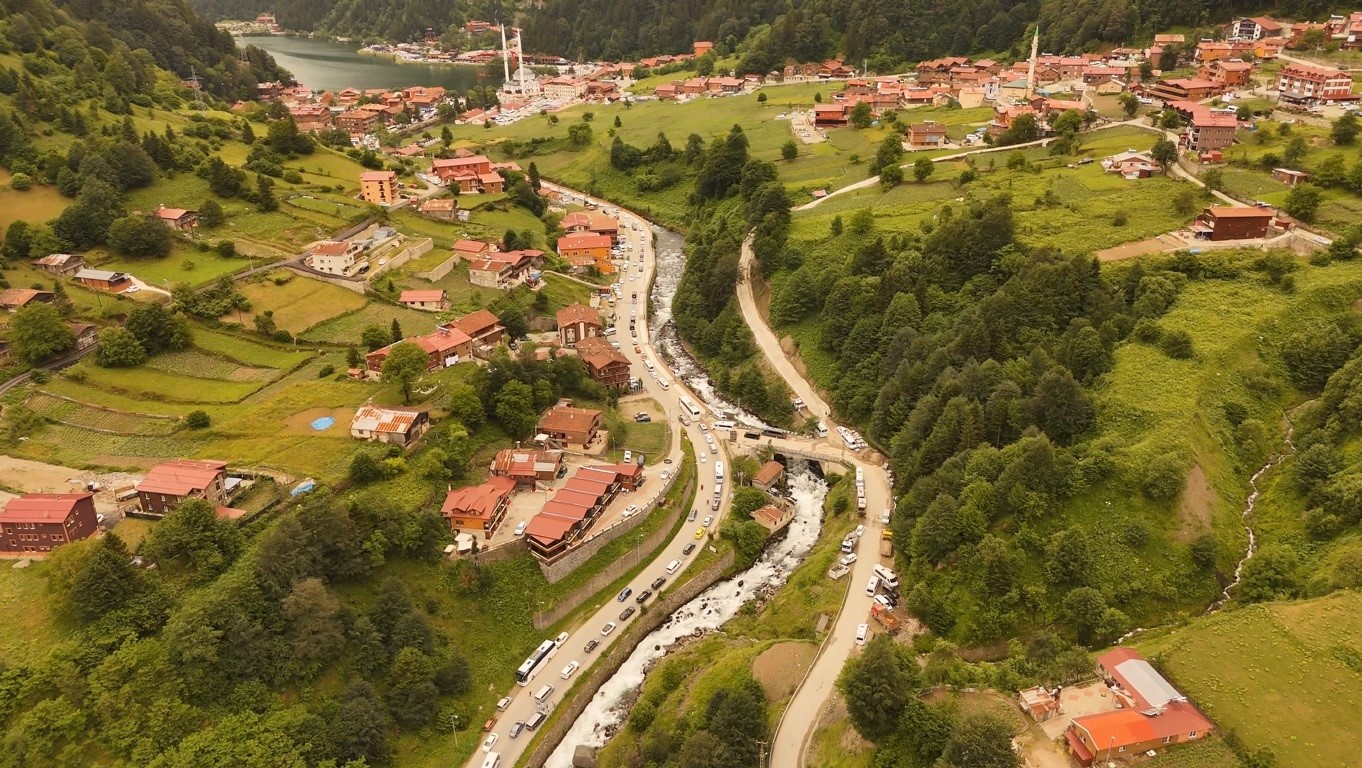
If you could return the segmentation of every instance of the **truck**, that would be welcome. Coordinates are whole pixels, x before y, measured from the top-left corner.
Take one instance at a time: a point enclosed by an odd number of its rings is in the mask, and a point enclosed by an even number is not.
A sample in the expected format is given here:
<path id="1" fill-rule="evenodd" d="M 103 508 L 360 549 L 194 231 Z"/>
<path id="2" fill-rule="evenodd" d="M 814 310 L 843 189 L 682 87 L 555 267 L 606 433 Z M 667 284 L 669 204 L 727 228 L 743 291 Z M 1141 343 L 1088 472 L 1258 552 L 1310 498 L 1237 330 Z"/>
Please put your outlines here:
<path id="1" fill-rule="evenodd" d="M 873 603 L 871 610 L 873 618 L 883 626 L 891 634 L 897 632 L 901 625 L 901 621 L 888 609 L 878 603 Z"/>
<path id="2" fill-rule="evenodd" d="M 885 530 L 882 534 L 880 546 L 880 556 L 888 558 L 893 556 L 893 531 Z"/>

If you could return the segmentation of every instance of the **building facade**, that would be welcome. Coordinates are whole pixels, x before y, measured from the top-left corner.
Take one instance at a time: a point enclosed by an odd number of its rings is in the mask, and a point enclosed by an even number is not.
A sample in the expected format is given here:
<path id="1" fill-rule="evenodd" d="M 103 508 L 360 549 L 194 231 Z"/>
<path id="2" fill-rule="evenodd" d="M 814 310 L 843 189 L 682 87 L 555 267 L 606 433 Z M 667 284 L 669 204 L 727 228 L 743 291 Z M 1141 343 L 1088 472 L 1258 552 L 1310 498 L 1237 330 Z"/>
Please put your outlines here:
<path id="1" fill-rule="evenodd" d="M 83 539 L 93 534 L 99 525 L 93 499 L 94 493 L 25 494 L 9 500 L 0 512 L 0 554 L 42 555 L 66 543 Z"/>

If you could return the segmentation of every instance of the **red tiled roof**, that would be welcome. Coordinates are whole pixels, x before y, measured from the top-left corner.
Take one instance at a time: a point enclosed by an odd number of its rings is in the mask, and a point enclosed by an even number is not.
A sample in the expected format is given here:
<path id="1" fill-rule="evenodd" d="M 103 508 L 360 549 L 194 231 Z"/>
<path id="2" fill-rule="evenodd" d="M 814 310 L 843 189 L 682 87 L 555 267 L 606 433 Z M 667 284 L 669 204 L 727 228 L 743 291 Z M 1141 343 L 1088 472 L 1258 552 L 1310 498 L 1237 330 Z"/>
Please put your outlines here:
<path id="1" fill-rule="evenodd" d="M 313 254 L 318 255 L 341 255 L 347 250 L 348 244 L 343 241 L 324 241 L 313 248 Z"/>
<path id="2" fill-rule="evenodd" d="M 50 494 L 40 493 L 26 494 L 9 500 L 0 512 L 0 523 L 49 523 L 64 522 L 74 510 L 77 503 L 86 498 L 92 498 L 94 493 L 54 493 Z"/>
<path id="3" fill-rule="evenodd" d="M 1269 211 L 1253 207 L 1210 206 L 1206 210 L 1207 213 L 1216 218 L 1270 218 L 1273 214 Z"/>
<path id="4" fill-rule="evenodd" d="M 175 496 L 185 496 L 197 491 L 202 491 L 211 485 L 219 473 L 225 472 L 227 462 L 214 460 L 173 460 L 151 468 L 135 488 L 140 492 L 154 493 Z"/>
<path id="5" fill-rule="evenodd" d="M 454 350 L 461 346 L 469 344 L 472 340 L 470 336 L 456 327 L 442 326 L 439 330 L 410 340 L 428 353 L 442 353 Z"/>
<path id="6" fill-rule="evenodd" d="M 558 239 L 557 247 L 560 252 L 567 249 L 610 248 L 612 242 L 609 236 L 596 234 L 588 232 L 580 232 L 566 235 Z"/>
<path id="7" fill-rule="evenodd" d="M 462 239 L 455 242 L 452 247 L 453 251 L 461 253 L 480 253 L 486 250 L 495 248 L 490 244 L 484 242 Z"/>
<path id="8" fill-rule="evenodd" d="M 446 292 L 441 289 L 430 289 L 426 290 L 406 290 L 402 291 L 399 298 L 399 302 L 404 304 L 411 303 L 436 303 L 444 301 L 446 297 Z"/>
<path id="9" fill-rule="evenodd" d="M 396 180 L 396 172 L 389 170 L 377 170 L 375 171 L 368 171 L 360 173 L 360 180 L 363 182 L 374 182 Z"/>
<path id="10" fill-rule="evenodd" d="M 1101 745 L 1110 744 L 1116 748 L 1178 736 L 1185 736 L 1194 731 L 1201 735 L 1212 728 L 1213 724 L 1187 702 L 1174 702 L 1167 705 L 1161 714 L 1151 716 L 1132 709 L 1120 709 L 1074 718 L 1072 724 L 1088 733 L 1092 744 Z"/>
<path id="11" fill-rule="evenodd" d="M 591 307 L 577 303 L 558 311 L 556 315 L 557 324 L 561 327 L 578 323 L 584 323 L 600 327 L 602 323 L 599 312 Z"/>
<path id="12" fill-rule="evenodd" d="M 545 544 L 551 544 L 562 540 L 578 521 L 568 519 L 552 514 L 541 513 L 531 518 L 525 532 L 527 536 L 535 539 Z"/>
<path id="13" fill-rule="evenodd" d="M 601 411 L 590 409 L 571 407 L 556 407 L 545 413 L 538 422 L 538 429 L 542 432 L 564 433 L 584 431 L 601 416 Z"/>
<path id="14" fill-rule="evenodd" d="M 784 471 L 784 466 L 776 461 L 772 460 L 767 462 L 752 476 L 751 481 L 754 485 L 759 484 L 765 485 L 775 481 Z"/>
<path id="15" fill-rule="evenodd" d="M 448 491 L 441 509 L 442 515 L 448 517 L 453 516 L 470 517 L 489 521 L 499 505 L 509 495 L 516 485 L 513 479 L 495 476 L 478 486 Z"/>
<path id="16" fill-rule="evenodd" d="M 577 342 L 576 349 L 579 357 L 591 367 L 598 370 L 603 369 L 613 363 L 621 363 L 628 365 L 629 360 L 602 337 L 588 337 Z"/>
<path id="17" fill-rule="evenodd" d="M 411 408 L 382 407 L 371 405 L 365 405 L 358 408 L 351 422 L 351 428 L 369 432 L 392 434 L 405 434 L 411 429 L 417 418 L 427 412 L 421 409 Z"/>
<path id="18" fill-rule="evenodd" d="M 493 328 L 499 324 L 499 320 L 496 315 L 486 309 L 480 309 L 474 312 L 456 319 L 453 324 L 472 338 Z"/>
<path id="19" fill-rule="evenodd" d="M 171 208 L 161 207 L 156 210 L 156 216 L 160 219 L 174 221 L 178 220 L 186 215 L 190 211 L 180 208 Z"/>

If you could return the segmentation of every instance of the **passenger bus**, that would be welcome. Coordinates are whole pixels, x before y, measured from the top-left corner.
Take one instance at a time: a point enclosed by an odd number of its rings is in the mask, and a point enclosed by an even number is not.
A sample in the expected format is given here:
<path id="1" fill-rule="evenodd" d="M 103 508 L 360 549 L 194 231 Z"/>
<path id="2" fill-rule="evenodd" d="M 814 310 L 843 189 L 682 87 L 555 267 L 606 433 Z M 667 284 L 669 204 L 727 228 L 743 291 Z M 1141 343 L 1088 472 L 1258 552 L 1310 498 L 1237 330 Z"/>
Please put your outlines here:
<path id="1" fill-rule="evenodd" d="M 702 413 L 698 406 L 687 396 L 680 397 L 680 402 L 685 412 L 695 419 L 699 419 L 702 417 Z"/>
<path id="2" fill-rule="evenodd" d="M 517 670 L 516 677 L 519 685 L 526 686 L 534 678 L 542 664 L 547 661 L 551 653 L 556 650 L 557 646 L 553 640 L 546 640 L 535 650 Z"/>

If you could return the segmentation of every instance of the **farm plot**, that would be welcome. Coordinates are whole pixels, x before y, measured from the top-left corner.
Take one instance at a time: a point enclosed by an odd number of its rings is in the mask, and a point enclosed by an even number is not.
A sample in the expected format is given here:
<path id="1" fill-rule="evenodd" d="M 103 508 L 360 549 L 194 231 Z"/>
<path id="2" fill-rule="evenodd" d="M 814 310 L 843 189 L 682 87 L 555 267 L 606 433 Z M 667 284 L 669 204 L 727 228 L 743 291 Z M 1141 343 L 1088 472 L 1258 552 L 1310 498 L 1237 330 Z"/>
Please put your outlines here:
<path id="1" fill-rule="evenodd" d="M 28 399 L 26 403 L 27 407 L 45 418 L 72 426 L 125 435 L 163 436 L 171 434 L 179 428 L 179 420 L 172 418 L 160 418 L 147 415 L 122 412 L 92 406 L 82 403 L 38 393 Z"/>
<path id="2" fill-rule="evenodd" d="M 64 424 L 49 424 L 32 439 L 25 442 L 14 451 L 21 457 L 73 466 L 150 466 L 163 459 L 192 457 L 198 455 L 206 443 L 205 439 L 184 434 L 147 436 L 107 434 Z"/>
<path id="3" fill-rule="evenodd" d="M 235 361 L 245 366 L 289 370 L 310 359 L 314 354 L 308 350 L 280 349 L 262 344 L 233 335 L 196 328 L 193 334 L 194 346 L 209 353 Z"/>
<path id="4" fill-rule="evenodd" d="M 379 302 L 369 302 L 362 309 L 323 322 L 306 331 L 302 337 L 309 341 L 357 345 L 364 327 L 377 325 L 387 329 L 395 318 L 407 336 L 430 331 L 438 321 L 435 314 Z"/>
<path id="5" fill-rule="evenodd" d="M 241 286 L 242 292 L 252 303 L 252 312 L 242 316 L 248 322 L 257 314 L 269 309 L 277 326 L 298 335 L 314 326 L 327 320 L 363 307 L 366 301 L 363 295 L 334 285 L 280 271 L 272 271 L 266 275 L 266 279 Z"/>
<path id="6" fill-rule="evenodd" d="M 188 373 L 172 373 L 143 366 L 121 369 L 103 368 L 83 363 L 72 369 L 85 377 L 86 382 L 97 387 L 138 398 L 187 403 L 231 403 L 240 401 L 261 387 L 261 382 L 239 382 L 197 377 Z"/>
<path id="7" fill-rule="evenodd" d="M 146 364 L 149 368 L 166 372 L 227 381 L 271 381 L 281 374 L 277 369 L 243 366 L 234 361 L 211 355 L 192 349 L 162 354 L 148 360 Z"/>

